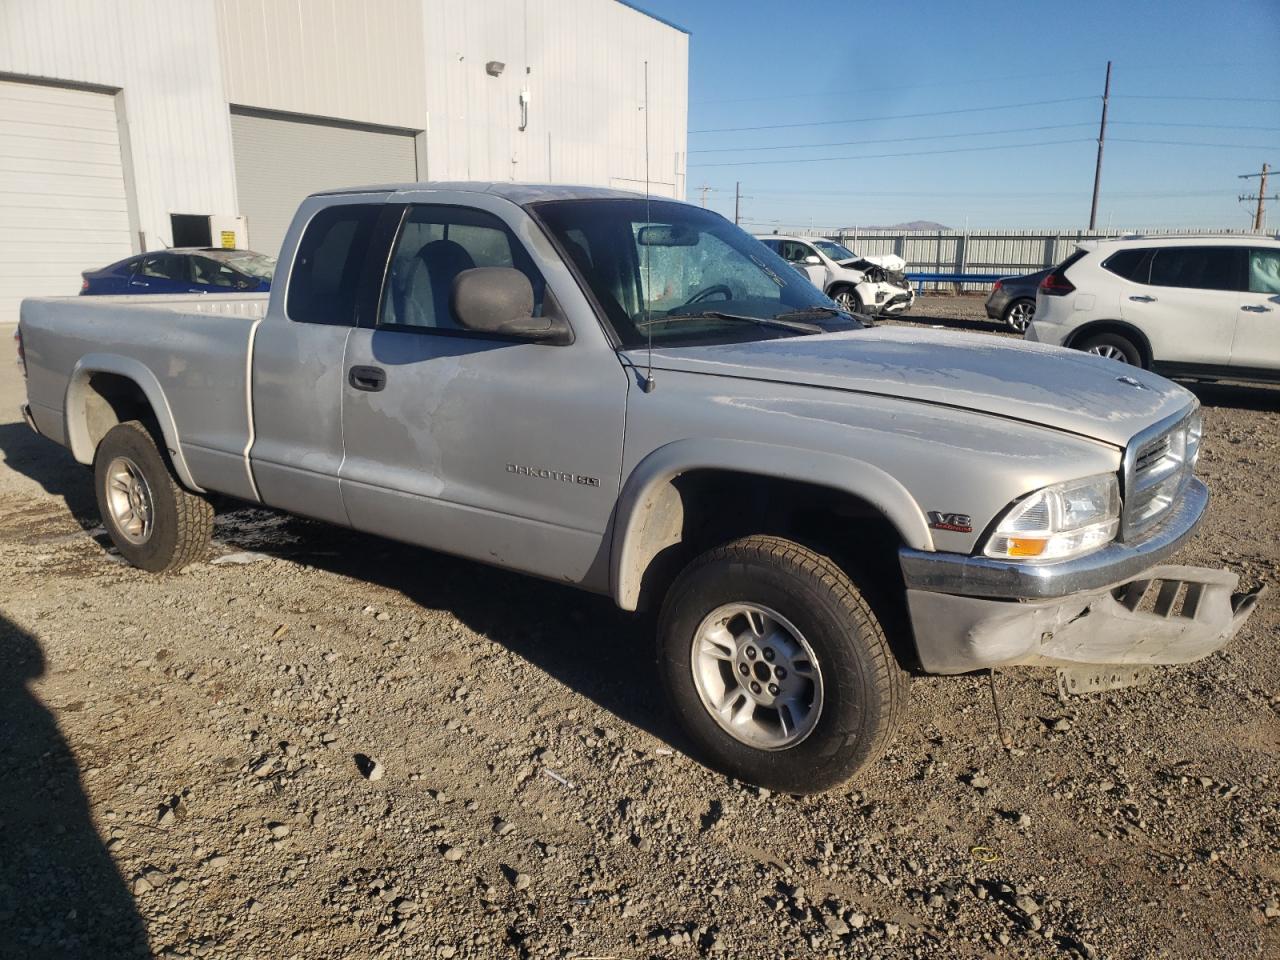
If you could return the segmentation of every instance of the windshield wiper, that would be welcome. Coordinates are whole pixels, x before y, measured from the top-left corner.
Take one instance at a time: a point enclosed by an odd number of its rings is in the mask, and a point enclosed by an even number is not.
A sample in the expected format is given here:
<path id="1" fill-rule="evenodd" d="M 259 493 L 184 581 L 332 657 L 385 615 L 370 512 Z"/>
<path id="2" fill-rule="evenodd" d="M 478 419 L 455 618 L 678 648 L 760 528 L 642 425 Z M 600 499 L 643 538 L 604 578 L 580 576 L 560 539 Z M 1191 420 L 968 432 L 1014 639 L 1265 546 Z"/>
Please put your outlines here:
<path id="1" fill-rule="evenodd" d="M 747 322 L 760 326 L 768 326 L 806 333 L 823 333 L 827 331 L 815 324 L 791 321 L 779 317 L 767 318 L 717 311 L 705 311 L 700 313 L 671 315 L 637 322 L 636 327 L 642 329 L 653 324 L 663 323 L 686 319 L 715 319 L 739 322 Z"/>

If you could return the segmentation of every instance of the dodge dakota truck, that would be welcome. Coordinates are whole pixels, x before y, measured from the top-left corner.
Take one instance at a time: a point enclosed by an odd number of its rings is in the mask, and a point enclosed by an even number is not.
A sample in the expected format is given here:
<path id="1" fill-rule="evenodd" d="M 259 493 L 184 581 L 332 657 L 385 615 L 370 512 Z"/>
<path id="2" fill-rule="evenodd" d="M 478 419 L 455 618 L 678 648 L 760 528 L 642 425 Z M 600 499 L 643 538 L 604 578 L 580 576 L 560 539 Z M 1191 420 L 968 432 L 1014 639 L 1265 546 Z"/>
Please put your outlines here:
<path id="1" fill-rule="evenodd" d="M 212 536 L 212 495 L 280 509 L 610 595 L 623 610 L 656 610 L 658 667 L 673 713 L 706 763 L 752 784 L 803 794 L 840 784 L 883 751 L 905 710 L 910 673 L 954 674 L 1018 666 L 1050 665 L 1070 692 L 1130 683 L 1153 665 L 1193 662 L 1227 643 L 1257 603 L 1228 571 L 1165 564 L 1198 527 L 1209 495 L 1195 473 L 1202 423 L 1195 396 L 1161 377 L 1093 355 L 980 335 L 862 326 L 765 246 L 713 212 L 679 202 L 591 188 L 469 183 L 426 183 L 336 191 L 307 198 L 287 234 L 270 295 L 27 300 L 20 309 L 29 425 L 91 467 L 103 521 L 120 554 L 145 571 L 169 572 L 202 557 Z"/>

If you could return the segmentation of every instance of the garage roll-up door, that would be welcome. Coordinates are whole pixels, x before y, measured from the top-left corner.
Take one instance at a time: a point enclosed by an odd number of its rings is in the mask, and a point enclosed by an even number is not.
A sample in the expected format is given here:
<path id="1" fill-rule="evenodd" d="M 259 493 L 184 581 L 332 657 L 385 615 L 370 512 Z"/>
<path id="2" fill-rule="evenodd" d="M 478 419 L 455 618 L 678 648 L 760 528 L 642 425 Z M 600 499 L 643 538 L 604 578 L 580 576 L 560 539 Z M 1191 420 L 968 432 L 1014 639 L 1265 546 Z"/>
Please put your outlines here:
<path id="1" fill-rule="evenodd" d="M 78 294 L 82 270 L 96 269 L 130 255 L 132 244 L 114 98 L 111 94 L 21 82 L 0 81 L 0 323 L 16 322 L 22 297 Z"/>
<path id="2" fill-rule="evenodd" d="M 408 132 L 267 114 L 232 107 L 231 120 L 240 213 L 246 217 L 250 246 L 260 252 L 276 255 L 299 202 L 309 194 L 328 189 L 417 180 L 414 135 Z"/>

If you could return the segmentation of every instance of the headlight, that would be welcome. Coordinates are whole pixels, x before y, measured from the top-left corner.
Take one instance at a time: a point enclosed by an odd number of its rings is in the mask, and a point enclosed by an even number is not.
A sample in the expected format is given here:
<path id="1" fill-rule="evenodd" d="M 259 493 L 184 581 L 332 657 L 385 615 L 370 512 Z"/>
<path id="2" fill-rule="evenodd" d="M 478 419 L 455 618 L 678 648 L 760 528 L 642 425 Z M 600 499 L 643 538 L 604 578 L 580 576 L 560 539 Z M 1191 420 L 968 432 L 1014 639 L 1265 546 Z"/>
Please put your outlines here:
<path id="1" fill-rule="evenodd" d="M 1203 418 L 1201 412 L 1197 411 L 1190 419 L 1187 426 L 1186 439 L 1186 456 L 1189 467 L 1194 470 L 1198 460 L 1203 429 Z"/>
<path id="2" fill-rule="evenodd" d="M 1105 474 L 1048 486 L 1033 493 L 1011 507 L 1001 518 L 985 547 L 984 553 L 992 558 L 1041 561 L 1056 560 L 1083 554 L 1102 546 L 1114 539 L 1119 525 L 1120 501 L 1118 481 L 1114 474 Z"/>

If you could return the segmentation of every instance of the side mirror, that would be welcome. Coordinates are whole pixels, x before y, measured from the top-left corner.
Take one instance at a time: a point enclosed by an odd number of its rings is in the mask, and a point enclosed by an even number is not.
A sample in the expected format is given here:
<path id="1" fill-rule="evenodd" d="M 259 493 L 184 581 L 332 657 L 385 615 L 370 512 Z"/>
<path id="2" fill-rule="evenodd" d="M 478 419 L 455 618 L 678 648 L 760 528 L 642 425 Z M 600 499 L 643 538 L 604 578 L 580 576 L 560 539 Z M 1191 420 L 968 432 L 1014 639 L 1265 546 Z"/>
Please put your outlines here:
<path id="1" fill-rule="evenodd" d="M 453 281 L 450 303 L 454 315 L 463 328 L 468 330 L 556 345 L 565 345 L 572 342 L 572 332 L 566 320 L 555 310 L 546 310 L 541 318 L 532 316 L 534 300 L 531 284 L 523 273 L 511 267 L 477 267 L 460 272 Z"/>
<path id="2" fill-rule="evenodd" d="M 809 254 L 804 257 L 802 261 L 803 264 L 809 266 L 817 266 L 822 265 L 822 260 L 817 254 Z"/>

